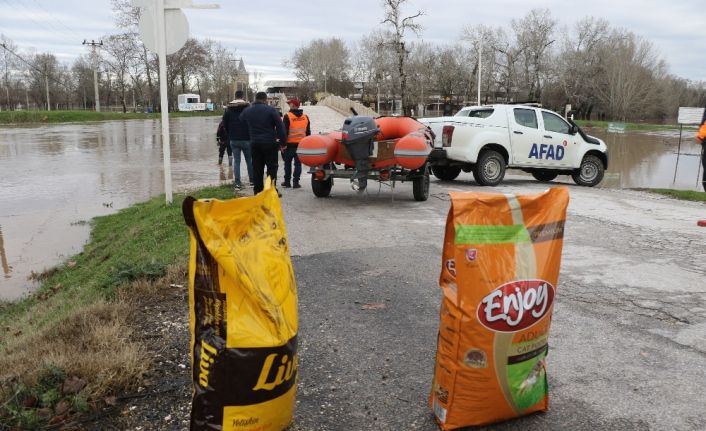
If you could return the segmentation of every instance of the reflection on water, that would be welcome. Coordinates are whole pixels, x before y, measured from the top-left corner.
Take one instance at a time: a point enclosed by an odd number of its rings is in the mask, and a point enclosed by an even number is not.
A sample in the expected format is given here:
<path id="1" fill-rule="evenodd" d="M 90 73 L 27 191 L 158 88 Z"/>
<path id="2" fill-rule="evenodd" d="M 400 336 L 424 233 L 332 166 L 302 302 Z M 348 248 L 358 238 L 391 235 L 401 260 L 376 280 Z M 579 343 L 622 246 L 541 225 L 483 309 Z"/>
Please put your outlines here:
<path id="1" fill-rule="evenodd" d="M 89 235 L 89 226 L 81 221 L 87 221 L 96 216 L 112 213 L 121 208 L 163 193 L 163 169 L 160 122 L 152 120 L 131 120 L 83 124 L 68 124 L 34 127 L 5 127 L 0 134 L 0 224 L 4 228 L 0 239 L 4 276 L 0 280 L 0 299 L 14 298 L 32 290 L 36 286 L 26 278 L 32 270 L 40 272 L 79 252 Z M 170 121 L 173 183 L 175 190 L 233 181 L 232 169 L 226 165 L 217 166 L 218 152 L 215 136 L 219 117 L 199 117 L 195 118 L 175 118 Z"/>
<path id="2" fill-rule="evenodd" d="M 234 175 L 234 171 L 229 166 L 227 167 L 224 165 L 219 165 L 219 178 L 221 182 L 225 182 L 228 180 L 233 180 Z"/>
<path id="3" fill-rule="evenodd" d="M 0 225 L 0 263 L 3 270 L 4 278 L 10 278 L 11 269 L 8 263 L 4 245 L 4 242 L 2 234 L 2 228 Z"/>

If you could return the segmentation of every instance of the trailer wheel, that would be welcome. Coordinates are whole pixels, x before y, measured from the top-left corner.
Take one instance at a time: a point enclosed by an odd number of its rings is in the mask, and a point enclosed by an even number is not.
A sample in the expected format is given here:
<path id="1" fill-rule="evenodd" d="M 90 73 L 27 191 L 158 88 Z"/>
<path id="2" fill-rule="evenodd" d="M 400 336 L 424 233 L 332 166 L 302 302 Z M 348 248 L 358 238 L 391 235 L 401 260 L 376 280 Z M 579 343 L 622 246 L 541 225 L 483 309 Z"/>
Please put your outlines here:
<path id="1" fill-rule="evenodd" d="M 332 176 L 325 180 L 319 180 L 315 179 L 314 175 L 312 175 L 311 183 L 313 192 L 315 196 L 321 198 L 329 196 L 332 188 L 333 182 Z"/>
<path id="2" fill-rule="evenodd" d="M 434 176 L 443 181 L 452 181 L 458 177 L 462 169 L 460 166 L 433 166 L 432 169 Z"/>
<path id="3" fill-rule="evenodd" d="M 429 195 L 430 179 L 429 167 L 428 165 L 423 168 L 423 175 L 413 179 L 413 196 L 416 201 L 426 201 Z"/>
<path id="4" fill-rule="evenodd" d="M 573 172 L 572 175 L 573 180 L 579 185 L 583 186 L 592 187 L 600 183 L 603 178 L 605 169 L 603 163 L 597 156 L 589 154 L 584 157 L 581 163 L 580 168 Z"/>
<path id="5" fill-rule="evenodd" d="M 503 180 L 505 173 L 505 161 L 502 155 L 496 151 L 492 150 L 484 150 L 480 155 L 477 162 L 474 167 L 473 174 L 475 181 L 482 186 L 496 186 Z"/>

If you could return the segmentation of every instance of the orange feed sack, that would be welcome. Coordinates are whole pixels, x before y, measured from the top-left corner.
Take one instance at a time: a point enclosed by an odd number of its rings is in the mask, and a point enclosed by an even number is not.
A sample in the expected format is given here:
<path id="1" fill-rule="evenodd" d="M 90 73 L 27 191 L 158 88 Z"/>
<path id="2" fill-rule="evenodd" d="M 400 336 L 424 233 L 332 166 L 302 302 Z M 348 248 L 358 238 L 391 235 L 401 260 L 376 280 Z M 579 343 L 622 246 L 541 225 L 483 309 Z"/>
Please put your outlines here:
<path id="1" fill-rule="evenodd" d="M 447 218 L 440 283 L 443 293 L 434 377 L 429 403 L 441 428 L 445 430 L 492 423 L 548 409 L 548 391 L 545 359 L 548 349 L 548 337 L 560 266 L 566 210 L 569 200 L 568 191 L 563 188 L 555 188 L 536 195 L 510 195 L 468 192 L 451 194 L 451 206 Z"/>

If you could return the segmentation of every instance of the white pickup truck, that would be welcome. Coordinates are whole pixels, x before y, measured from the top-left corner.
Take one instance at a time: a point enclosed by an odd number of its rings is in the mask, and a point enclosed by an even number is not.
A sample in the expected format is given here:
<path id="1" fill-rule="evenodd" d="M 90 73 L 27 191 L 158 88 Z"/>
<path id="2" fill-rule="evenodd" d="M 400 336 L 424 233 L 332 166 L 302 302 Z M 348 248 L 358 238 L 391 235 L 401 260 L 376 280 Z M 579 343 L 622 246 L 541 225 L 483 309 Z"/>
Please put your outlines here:
<path id="1" fill-rule="evenodd" d="M 607 147 L 602 140 L 585 134 L 572 120 L 567 121 L 554 112 L 531 105 L 497 105 L 464 107 L 453 117 L 423 118 L 418 120 L 430 127 L 436 136 L 433 150 L 429 157 L 433 174 L 441 180 L 450 181 L 456 178 L 461 171 L 472 172 L 477 184 L 485 186 L 495 186 L 503 180 L 506 168 L 516 168 L 532 174 L 535 179 L 545 182 L 553 180 L 560 174 L 570 174 L 577 184 L 585 186 L 594 186 L 601 182 L 608 165 Z"/>

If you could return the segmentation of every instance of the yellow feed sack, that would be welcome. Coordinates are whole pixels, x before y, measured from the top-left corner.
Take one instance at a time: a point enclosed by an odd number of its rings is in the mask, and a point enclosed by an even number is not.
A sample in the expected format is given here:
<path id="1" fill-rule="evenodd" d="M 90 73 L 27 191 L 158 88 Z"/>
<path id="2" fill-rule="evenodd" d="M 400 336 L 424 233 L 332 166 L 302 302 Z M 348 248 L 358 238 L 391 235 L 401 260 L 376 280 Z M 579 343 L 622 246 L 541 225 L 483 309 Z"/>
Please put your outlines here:
<path id="1" fill-rule="evenodd" d="M 183 206 L 184 217 L 190 229 L 189 295 L 193 388 L 191 430 L 256 431 L 272 431 L 285 429 L 292 420 L 297 380 L 297 292 L 280 203 L 276 190 L 271 185 L 257 196 L 223 201 L 186 199 Z"/>

